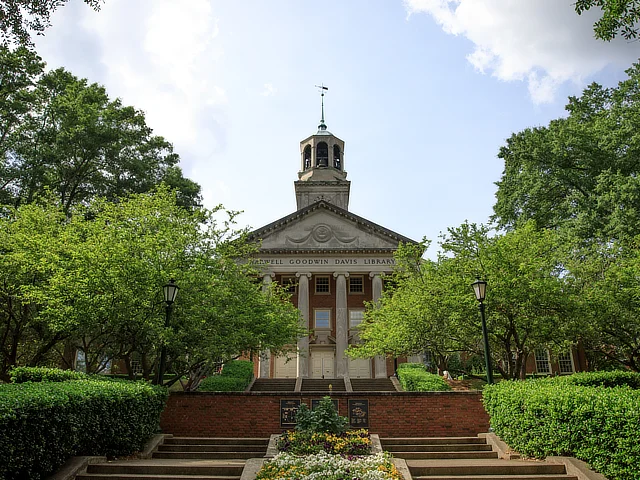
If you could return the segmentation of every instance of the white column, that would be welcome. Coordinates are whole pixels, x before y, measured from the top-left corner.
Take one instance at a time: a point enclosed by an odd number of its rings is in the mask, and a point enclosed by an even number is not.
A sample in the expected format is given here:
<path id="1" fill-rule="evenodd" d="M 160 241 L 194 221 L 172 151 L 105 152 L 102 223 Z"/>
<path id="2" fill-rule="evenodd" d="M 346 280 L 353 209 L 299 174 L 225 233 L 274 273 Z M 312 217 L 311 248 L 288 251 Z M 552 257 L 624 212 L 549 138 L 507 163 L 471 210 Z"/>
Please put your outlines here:
<path id="1" fill-rule="evenodd" d="M 372 280 L 372 299 L 374 303 L 378 301 L 382 295 L 382 291 L 383 285 L 381 275 L 379 272 L 371 272 L 369 275 Z M 375 368 L 375 378 L 387 378 L 386 358 L 381 355 L 377 355 L 374 360 Z"/>
<path id="2" fill-rule="evenodd" d="M 308 331 L 309 329 L 309 283 L 310 273 L 296 273 L 298 280 L 298 308 L 300 311 L 300 323 L 301 327 Z M 309 375 L 309 336 L 305 335 L 298 340 L 297 347 L 298 352 L 297 359 L 297 376 L 307 378 Z"/>
<path id="3" fill-rule="evenodd" d="M 258 372 L 259 378 L 270 378 L 270 362 L 271 357 L 270 350 L 266 349 L 267 350 L 262 350 L 259 354 L 259 368 Z M 272 284 L 272 278 L 276 275 L 270 272 L 263 275 L 263 284 L 262 288 L 263 292 L 267 291 L 270 287 L 271 282 Z"/>
<path id="4" fill-rule="evenodd" d="M 336 279 L 336 377 L 341 378 L 348 376 L 348 365 L 345 351 L 348 347 L 348 322 L 347 299 L 347 291 L 346 278 L 350 275 L 347 273 L 337 272 L 333 274 Z"/>

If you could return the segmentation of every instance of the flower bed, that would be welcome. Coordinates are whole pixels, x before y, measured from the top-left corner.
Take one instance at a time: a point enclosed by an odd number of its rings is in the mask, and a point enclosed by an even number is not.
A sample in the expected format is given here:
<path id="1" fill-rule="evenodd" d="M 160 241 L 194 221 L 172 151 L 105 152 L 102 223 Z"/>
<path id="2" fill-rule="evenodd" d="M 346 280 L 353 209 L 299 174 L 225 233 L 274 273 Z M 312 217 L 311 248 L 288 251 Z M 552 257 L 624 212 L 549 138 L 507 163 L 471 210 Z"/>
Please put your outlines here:
<path id="1" fill-rule="evenodd" d="M 368 455 L 371 451 L 371 441 L 367 430 L 361 429 L 338 434 L 303 431 L 290 431 L 285 433 L 280 436 L 277 442 L 278 451 L 298 455 L 315 454 L 323 451 L 330 454 L 359 455 Z"/>
<path id="2" fill-rule="evenodd" d="M 396 469 L 391 456 L 387 453 L 366 456 L 332 455 L 323 451 L 314 455 L 298 456 L 288 453 L 280 453 L 270 461 L 266 462 L 257 475 L 256 480 L 309 480 L 319 478 L 326 480 L 350 480 L 354 479 L 367 480 L 402 480 L 402 477 Z"/>

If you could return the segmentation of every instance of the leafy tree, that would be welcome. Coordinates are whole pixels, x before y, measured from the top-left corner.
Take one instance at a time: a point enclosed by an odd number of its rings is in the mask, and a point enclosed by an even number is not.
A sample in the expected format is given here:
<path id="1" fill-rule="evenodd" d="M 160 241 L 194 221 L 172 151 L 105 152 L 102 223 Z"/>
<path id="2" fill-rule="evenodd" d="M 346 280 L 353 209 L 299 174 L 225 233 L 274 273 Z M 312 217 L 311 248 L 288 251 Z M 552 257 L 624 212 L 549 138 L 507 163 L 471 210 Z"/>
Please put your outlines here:
<path id="1" fill-rule="evenodd" d="M 548 126 L 527 129 L 511 136 L 498 155 L 506 162 L 498 187 L 494 218 L 500 227 L 512 229 L 533 219 L 539 228 L 561 228 L 586 241 L 594 238 L 611 239 L 631 239 L 640 233 L 640 189 L 638 159 L 640 152 L 640 65 L 636 64 L 626 71 L 629 78 L 614 88 L 605 88 L 595 83 L 586 88 L 581 97 L 570 97 L 567 107 L 568 117 L 551 121 Z"/>
<path id="2" fill-rule="evenodd" d="M 51 25 L 50 20 L 51 14 L 60 7 L 67 3 L 70 0 L 3 0 L 0 4 L 0 33 L 3 43 L 11 42 L 26 45 L 32 45 L 31 34 L 43 35 L 46 28 Z M 99 10 L 101 4 L 104 0 L 82 0 L 88 5 L 95 10 Z"/>
<path id="3" fill-rule="evenodd" d="M 613 40 L 619 33 L 627 40 L 637 39 L 638 33 L 638 23 L 640 20 L 640 1 L 636 0 L 576 0 L 574 7 L 576 12 L 580 15 L 584 12 L 594 8 L 600 8 L 602 12 L 602 16 L 594 25 L 594 30 L 596 38 L 607 41 Z"/>
<path id="4" fill-rule="evenodd" d="M 164 183 L 178 190 L 181 204 L 192 207 L 200 202 L 200 187 L 194 182 L 184 177 L 178 165 L 179 159 L 171 144 L 163 138 L 155 135 L 146 123 L 143 112 L 129 106 L 123 106 L 119 99 L 111 100 L 102 86 L 88 83 L 86 79 L 79 79 L 63 69 L 43 73 L 44 66 L 39 58 L 24 48 L 13 51 L 0 46 L 0 129 L 0 202 L 15 205 L 31 202 L 47 189 L 55 193 L 64 211 L 68 214 L 74 205 L 87 204 L 94 198 L 103 197 L 113 201 L 130 193 L 140 193 L 152 190 L 157 184 Z"/>

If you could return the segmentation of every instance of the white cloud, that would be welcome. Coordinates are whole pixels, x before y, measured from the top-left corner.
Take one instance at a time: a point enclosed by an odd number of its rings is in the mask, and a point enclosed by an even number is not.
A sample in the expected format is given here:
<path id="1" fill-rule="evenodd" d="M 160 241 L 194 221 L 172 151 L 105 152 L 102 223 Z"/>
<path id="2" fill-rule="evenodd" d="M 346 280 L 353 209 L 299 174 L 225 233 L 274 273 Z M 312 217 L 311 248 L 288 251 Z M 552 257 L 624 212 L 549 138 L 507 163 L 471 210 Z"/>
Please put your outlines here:
<path id="1" fill-rule="evenodd" d="M 639 58 L 638 44 L 619 39 L 609 43 L 594 39 L 592 25 L 598 17 L 598 12 L 594 11 L 578 16 L 573 9 L 574 0 L 404 0 L 408 14 L 423 13 L 430 14 L 446 33 L 464 36 L 474 44 L 474 49 L 466 58 L 479 72 L 491 74 L 503 81 L 527 81 L 532 100 L 536 103 L 552 102 L 559 86 L 568 81 L 579 83 L 608 65 L 627 66 Z"/>

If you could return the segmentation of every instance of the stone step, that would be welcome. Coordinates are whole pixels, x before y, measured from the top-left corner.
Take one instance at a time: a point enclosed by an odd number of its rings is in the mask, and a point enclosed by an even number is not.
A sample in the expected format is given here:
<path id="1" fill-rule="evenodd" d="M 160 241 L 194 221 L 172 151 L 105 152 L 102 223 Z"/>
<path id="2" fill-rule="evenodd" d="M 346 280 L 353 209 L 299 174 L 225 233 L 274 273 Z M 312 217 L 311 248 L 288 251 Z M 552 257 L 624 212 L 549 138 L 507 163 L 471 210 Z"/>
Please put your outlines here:
<path id="1" fill-rule="evenodd" d="M 350 380 L 352 388 L 354 392 L 371 391 L 396 391 L 396 390 L 392 382 L 388 378 L 382 379 L 365 379 L 351 378 Z"/>
<path id="2" fill-rule="evenodd" d="M 492 451 L 492 446 L 485 444 L 434 444 L 430 445 L 426 444 L 412 445 L 385 445 L 384 444 L 384 449 L 393 453 L 398 452 L 437 452 L 460 451 Z"/>
<path id="3" fill-rule="evenodd" d="M 453 477 L 460 479 L 466 477 L 481 476 L 482 480 L 487 480 L 490 475 L 501 475 L 511 479 L 514 475 L 526 476 L 545 475 L 559 476 L 565 480 L 572 478 L 566 475 L 565 465 L 559 464 L 550 464 L 535 462 L 520 462 L 503 460 L 483 463 L 477 462 L 463 464 L 456 462 L 443 463 L 413 460 L 406 461 L 413 478 L 425 477 L 430 479 L 434 477 Z"/>
<path id="4" fill-rule="evenodd" d="M 265 449 L 260 451 L 240 452 L 218 452 L 210 451 L 188 452 L 177 452 L 157 451 L 152 454 L 153 459 L 204 459 L 208 460 L 227 459 L 238 459 L 261 458 L 266 454 Z"/>
<path id="5" fill-rule="evenodd" d="M 479 444 L 486 445 L 486 441 L 484 438 L 476 437 L 388 437 L 380 439 L 383 447 L 387 447 L 395 445 L 431 445 L 454 444 Z"/>
<path id="6" fill-rule="evenodd" d="M 86 480 L 240 480 L 241 476 L 208 475 L 204 476 L 200 475 L 176 475 L 132 474 L 78 474 L 75 479 Z"/>
<path id="7" fill-rule="evenodd" d="M 578 480 L 578 477 L 560 474 L 540 475 L 490 475 L 477 474 L 475 475 L 449 475 L 439 476 L 441 475 L 433 476 L 412 476 L 412 480 Z"/>
<path id="8" fill-rule="evenodd" d="M 329 392 L 329 385 L 331 385 L 331 391 L 340 392 L 346 392 L 346 387 L 344 381 L 345 380 L 341 378 L 331 379 L 306 379 L 306 378 L 302 380 L 301 391 L 306 392 Z"/>
<path id="9" fill-rule="evenodd" d="M 263 456 L 265 454 L 267 445 L 265 445 L 263 450 L 255 447 L 261 447 L 257 445 L 226 445 L 204 444 L 167 444 L 163 445 L 159 445 L 157 451 L 164 452 L 252 452 L 261 451 Z"/>
<path id="10" fill-rule="evenodd" d="M 497 452 L 489 451 L 455 451 L 433 452 L 401 452 L 395 451 L 393 453 L 394 457 L 401 458 L 406 460 L 413 459 L 422 459 L 426 460 L 435 459 L 497 459 L 498 456 Z"/>
<path id="11" fill-rule="evenodd" d="M 164 476 L 191 477 L 239 477 L 242 473 L 244 466 L 244 462 L 237 462 L 234 464 L 225 464 L 213 465 L 209 463 L 199 465 L 192 462 L 184 463 L 186 462 L 169 463 L 165 462 L 153 462 L 153 460 L 149 460 L 141 463 L 133 461 L 128 462 L 92 464 L 88 465 L 86 473 L 81 475 L 109 475 L 114 476 L 130 475 Z M 79 475 L 76 478 L 86 478 Z"/>
<path id="12" fill-rule="evenodd" d="M 266 448 L 269 442 L 269 438 L 237 438 L 215 437 L 169 437 L 164 440 L 164 445 L 172 444 L 189 445 L 248 445 L 263 446 Z"/>

